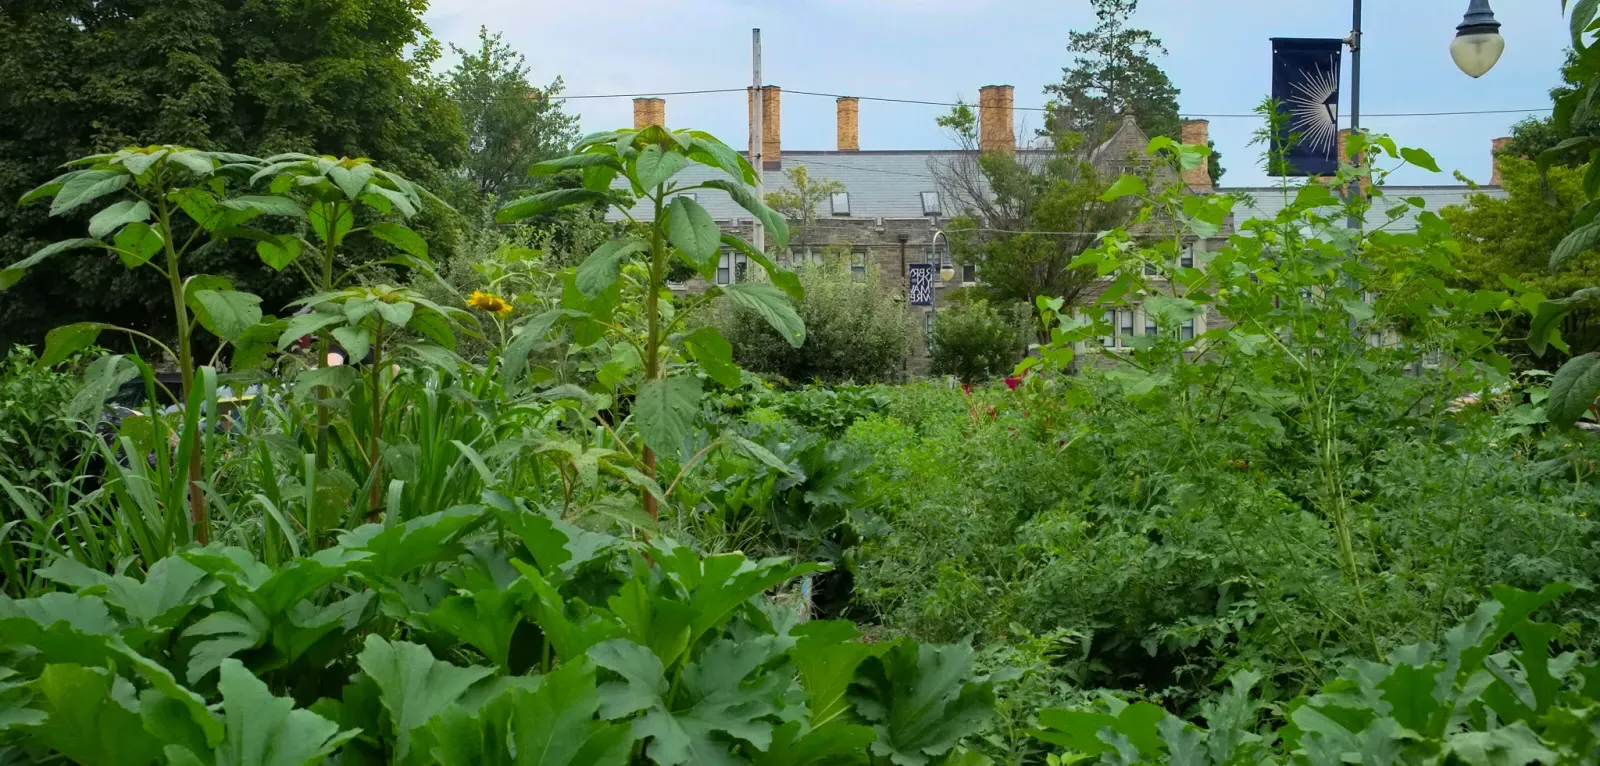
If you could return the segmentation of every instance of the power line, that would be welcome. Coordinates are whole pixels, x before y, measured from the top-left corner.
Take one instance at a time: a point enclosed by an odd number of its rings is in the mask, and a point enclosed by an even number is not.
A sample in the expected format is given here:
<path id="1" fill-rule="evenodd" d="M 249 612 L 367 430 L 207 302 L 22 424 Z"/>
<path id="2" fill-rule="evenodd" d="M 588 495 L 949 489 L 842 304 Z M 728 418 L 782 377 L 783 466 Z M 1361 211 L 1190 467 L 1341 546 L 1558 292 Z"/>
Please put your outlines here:
<path id="1" fill-rule="evenodd" d="M 746 92 L 747 88 L 693 90 L 603 94 L 560 95 L 549 97 L 552 100 L 631 98 L 712 94 Z M 1523 109 L 1462 110 L 1452 111 L 1372 113 L 1362 116 L 1378 118 L 1461 116 L 1503 114 L 1519 114 L 1554 111 L 1551 107 Z M 783 90 L 787 94 L 832 98 L 853 98 L 865 101 L 947 107 L 977 105 L 960 102 L 948 102 L 914 99 L 873 96 L 850 96 L 843 94 L 796 90 Z M 1260 119 L 1260 114 L 1251 113 L 1180 113 L 1185 117 L 1213 119 Z M 1053 110 L 1047 107 L 1013 106 L 1014 111 L 1048 112 Z"/>

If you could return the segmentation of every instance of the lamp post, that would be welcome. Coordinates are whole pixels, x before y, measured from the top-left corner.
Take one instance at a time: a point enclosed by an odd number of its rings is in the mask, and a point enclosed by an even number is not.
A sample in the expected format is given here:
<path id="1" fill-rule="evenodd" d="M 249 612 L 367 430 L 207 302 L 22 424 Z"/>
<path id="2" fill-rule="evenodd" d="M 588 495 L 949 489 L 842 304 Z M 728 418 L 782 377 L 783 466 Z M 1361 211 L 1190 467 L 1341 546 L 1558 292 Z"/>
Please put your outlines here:
<path id="1" fill-rule="evenodd" d="M 1488 0 L 1472 0 L 1462 23 L 1457 28 L 1457 36 L 1450 46 L 1452 58 L 1463 72 L 1473 78 L 1479 78 L 1493 68 L 1504 52 L 1505 42 L 1499 31 L 1501 25 L 1495 18 Z"/>

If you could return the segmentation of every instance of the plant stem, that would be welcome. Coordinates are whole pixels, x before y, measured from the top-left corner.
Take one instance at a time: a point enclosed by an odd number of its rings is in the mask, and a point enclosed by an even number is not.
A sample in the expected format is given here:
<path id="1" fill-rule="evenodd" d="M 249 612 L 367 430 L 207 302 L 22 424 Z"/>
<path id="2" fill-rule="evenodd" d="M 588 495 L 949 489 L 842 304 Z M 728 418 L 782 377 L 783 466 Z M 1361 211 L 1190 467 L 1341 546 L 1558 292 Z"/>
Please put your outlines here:
<path id="1" fill-rule="evenodd" d="M 662 198 L 659 188 L 655 198 L 655 218 L 652 225 L 650 276 L 647 286 L 645 311 L 648 323 L 645 364 L 644 384 L 661 378 L 660 340 L 659 293 L 666 253 L 662 233 L 663 211 Z M 644 508 L 653 520 L 659 518 L 659 503 L 648 490 L 641 488 L 640 492 Z M 651 478 L 656 477 L 656 454 L 647 444 L 642 449 L 644 473 Z"/>
<path id="2" fill-rule="evenodd" d="M 371 371 L 371 422 L 368 453 L 371 472 L 371 482 L 369 502 L 369 522 L 376 521 L 381 487 L 381 462 L 379 452 L 380 433 L 382 425 L 382 414 L 383 394 L 381 386 L 383 325 L 381 320 L 374 331 Z"/>
<path id="3" fill-rule="evenodd" d="M 194 386 L 194 375 L 189 318 L 184 299 L 184 286 L 179 266 L 178 254 L 172 243 L 171 211 L 166 196 L 158 196 L 160 224 L 167 236 L 162 238 L 166 255 L 168 280 L 173 296 L 177 334 L 177 350 L 181 381 L 180 401 L 186 406 Z M 192 432 L 188 468 L 188 496 L 193 539 L 202 545 L 209 544 L 209 519 L 204 496 L 198 482 L 203 471 L 203 445 L 200 421 L 197 417 L 197 428 Z"/>

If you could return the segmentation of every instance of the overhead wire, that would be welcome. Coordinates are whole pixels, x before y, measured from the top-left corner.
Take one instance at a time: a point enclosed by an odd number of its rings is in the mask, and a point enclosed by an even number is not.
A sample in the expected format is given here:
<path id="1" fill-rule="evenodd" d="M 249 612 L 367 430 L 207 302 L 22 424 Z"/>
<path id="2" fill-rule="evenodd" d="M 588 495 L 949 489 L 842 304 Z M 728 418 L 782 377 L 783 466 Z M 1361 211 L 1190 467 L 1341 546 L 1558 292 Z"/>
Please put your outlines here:
<path id="1" fill-rule="evenodd" d="M 1553 111 L 1552 107 L 1522 109 L 1495 109 L 1418 112 L 1386 112 L 1364 113 L 1362 117 L 1383 118 L 1459 116 L 1504 114 L 1521 114 Z M 558 95 L 548 97 L 553 100 L 628 98 L 713 94 L 746 92 L 748 88 L 734 88 L 601 94 Z M 863 101 L 947 107 L 964 106 L 977 107 L 970 103 L 875 96 L 864 96 L 801 90 L 784 89 L 785 94 L 832 98 L 852 98 Z M 1261 116 L 1253 112 L 1243 113 L 1204 113 L 1180 112 L 1183 117 L 1214 119 L 1256 119 Z M 1050 107 L 1012 106 L 1014 111 L 1047 112 L 1052 111 Z"/>

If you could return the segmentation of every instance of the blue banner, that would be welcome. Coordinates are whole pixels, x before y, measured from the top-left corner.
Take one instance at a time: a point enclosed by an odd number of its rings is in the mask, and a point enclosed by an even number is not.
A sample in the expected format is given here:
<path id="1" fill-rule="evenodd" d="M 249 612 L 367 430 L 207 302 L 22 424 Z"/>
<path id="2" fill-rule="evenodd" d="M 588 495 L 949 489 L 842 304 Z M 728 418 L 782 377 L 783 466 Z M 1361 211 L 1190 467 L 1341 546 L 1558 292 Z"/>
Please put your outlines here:
<path id="1" fill-rule="evenodd" d="M 909 264 L 909 278 L 908 301 L 911 306 L 933 306 L 935 273 L 933 264 Z"/>
<path id="2" fill-rule="evenodd" d="M 1312 176 L 1331 175 L 1338 170 L 1339 95 L 1343 39 L 1273 38 L 1273 64 L 1272 95 L 1287 125 L 1275 138 L 1272 149 L 1275 158 L 1285 144 L 1287 167 L 1270 167 L 1269 174 L 1285 176 Z"/>

